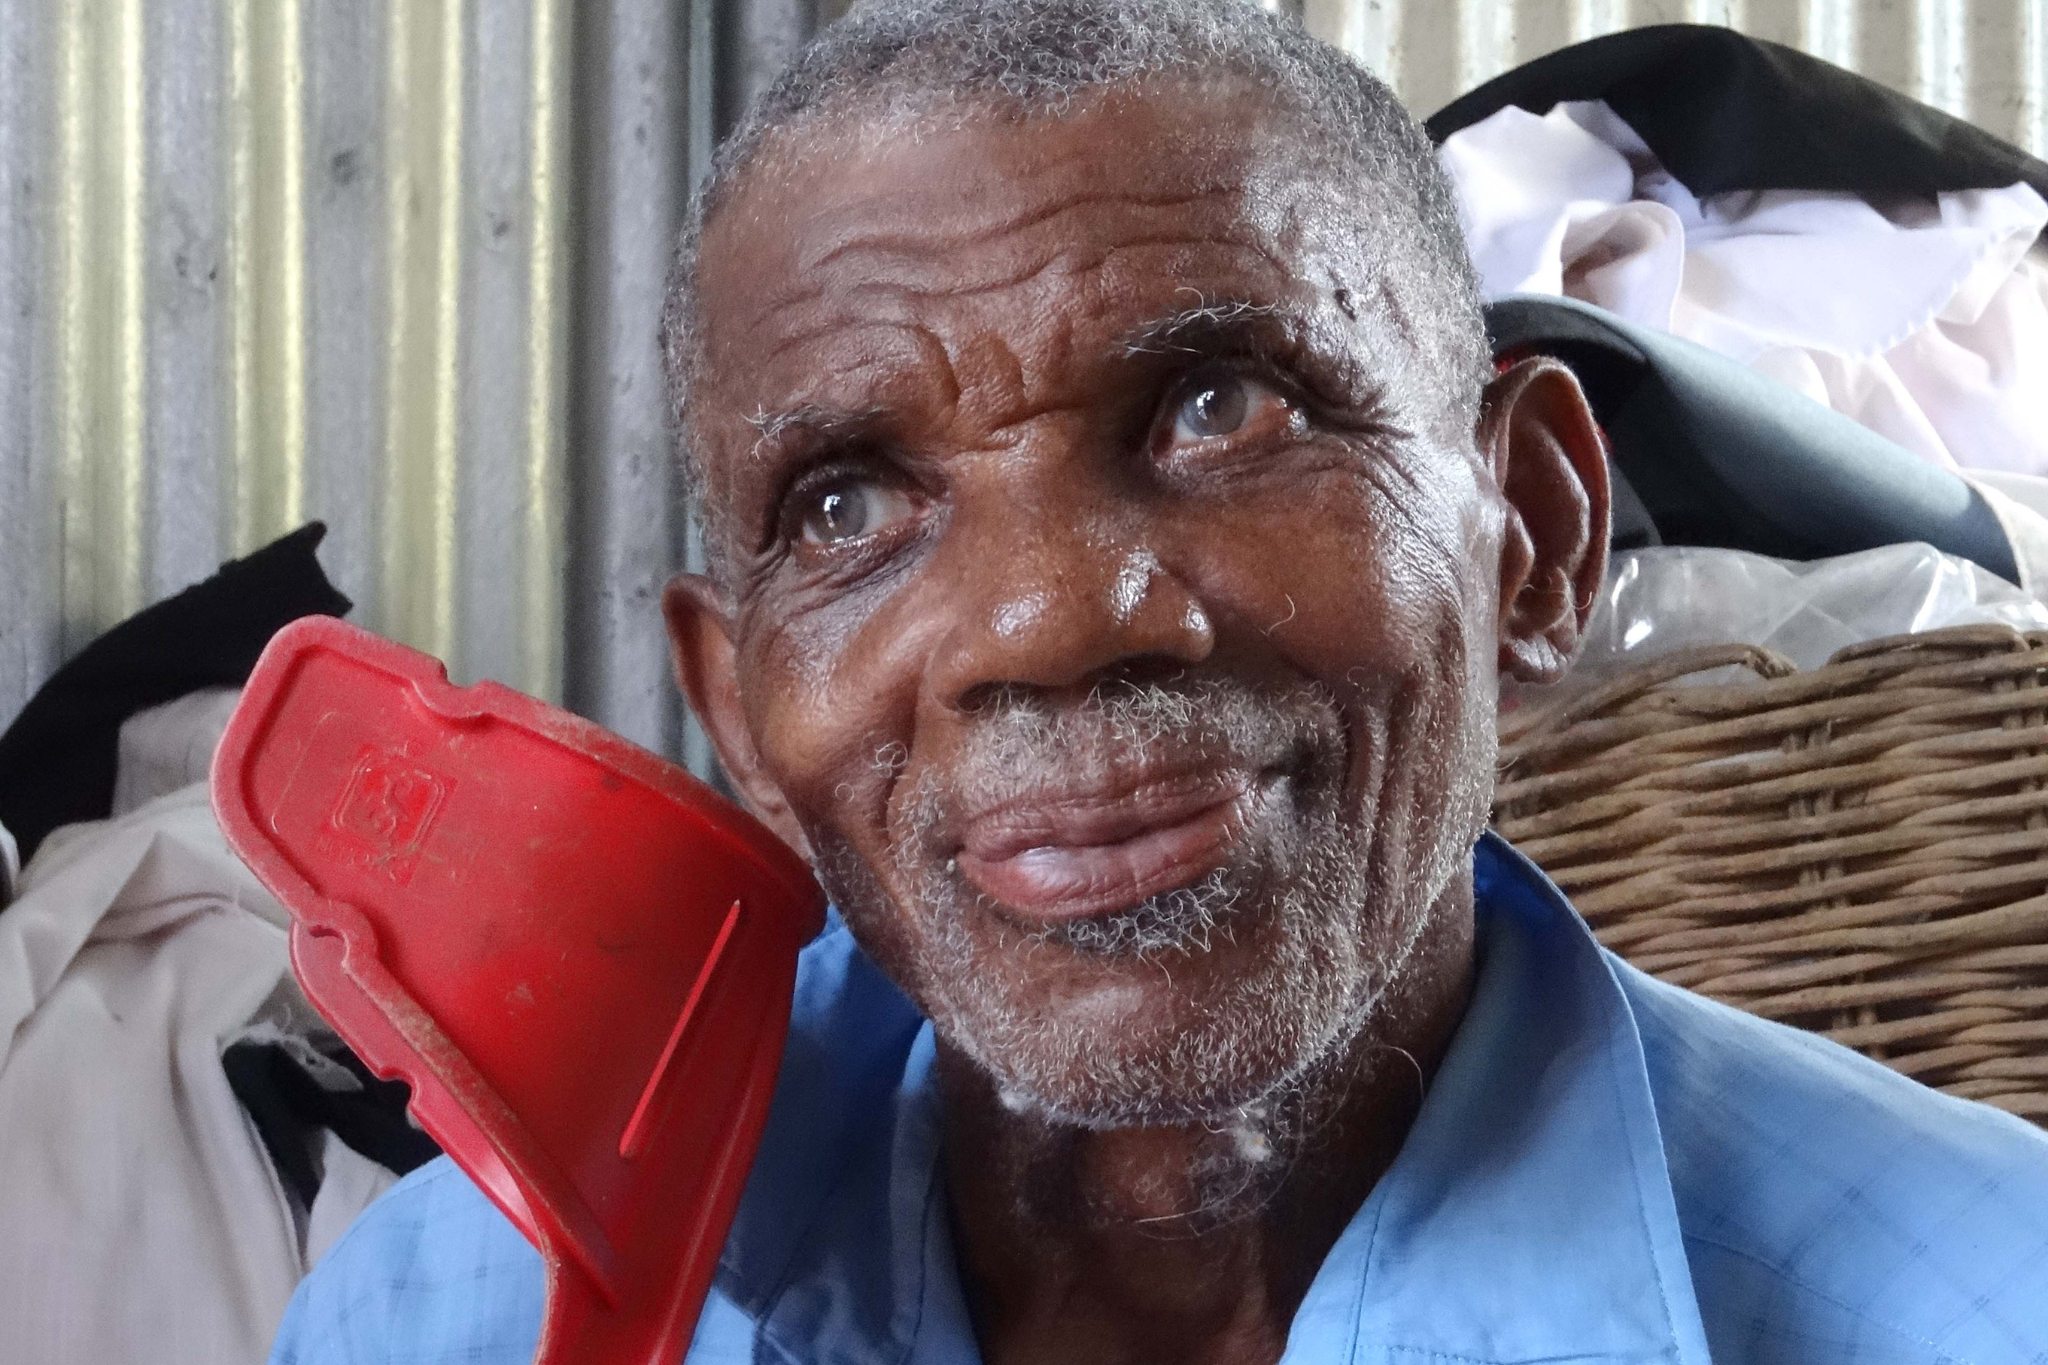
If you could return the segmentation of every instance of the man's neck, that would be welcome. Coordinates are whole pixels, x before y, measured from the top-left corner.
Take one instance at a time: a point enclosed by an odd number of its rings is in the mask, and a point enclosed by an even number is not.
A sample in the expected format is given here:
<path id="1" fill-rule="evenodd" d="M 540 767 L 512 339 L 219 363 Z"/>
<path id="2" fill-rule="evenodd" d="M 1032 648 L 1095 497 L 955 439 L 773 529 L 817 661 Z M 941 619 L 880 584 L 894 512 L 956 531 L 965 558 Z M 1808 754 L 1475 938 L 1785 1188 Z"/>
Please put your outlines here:
<path id="1" fill-rule="evenodd" d="M 1462 909 L 1440 905 L 1407 968 L 1354 1042 L 1266 1115 L 1236 1123 L 1091 1130 L 1060 1124 L 1006 1107 L 974 1063 L 940 1045 L 947 1178 L 961 1274 L 986 1365 L 1074 1361 L 1252 1365 L 1279 1360 L 1296 1310 L 1332 1246 L 1396 1155 L 1466 1006 L 1473 969 L 1469 890 Z"/>

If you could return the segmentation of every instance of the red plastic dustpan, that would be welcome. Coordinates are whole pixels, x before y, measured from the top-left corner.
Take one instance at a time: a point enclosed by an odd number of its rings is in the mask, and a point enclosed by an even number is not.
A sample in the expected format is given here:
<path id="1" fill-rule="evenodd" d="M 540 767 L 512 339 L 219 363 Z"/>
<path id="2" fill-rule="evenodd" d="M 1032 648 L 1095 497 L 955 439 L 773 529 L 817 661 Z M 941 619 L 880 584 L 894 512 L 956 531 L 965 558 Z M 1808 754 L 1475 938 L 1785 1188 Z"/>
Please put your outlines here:
<path id="1" fill-rule="evenodd" d="M 330 618 L 307 618 L 278 633 L 256 667 L 213 763 L 213 801 L 230 844 L 292 913 L 291 960 L 310 999 L 375 1072 L 408 1081 L 417 1119 L 542 1253 L 549 1291 L 536 1361 L 546 1365 L 674 1365 L 687 1347 L 766 1117 L 786 1028 L 798 950 L 821 927 L 824 900 L 803 863 L 759 824 L 683 771 L 588 722 L 492 683 L 457 690 L 435 660 Z"/>

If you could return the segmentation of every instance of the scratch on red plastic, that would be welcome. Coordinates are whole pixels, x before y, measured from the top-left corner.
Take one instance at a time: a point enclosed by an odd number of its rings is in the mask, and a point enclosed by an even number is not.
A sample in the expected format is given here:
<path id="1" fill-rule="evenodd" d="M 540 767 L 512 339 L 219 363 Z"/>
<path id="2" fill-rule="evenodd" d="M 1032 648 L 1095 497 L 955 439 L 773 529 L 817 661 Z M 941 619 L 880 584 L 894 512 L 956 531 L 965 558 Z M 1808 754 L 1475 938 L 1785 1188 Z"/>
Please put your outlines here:
<path id="1" fill-rule="evenodd" d="M 683 1038 L 694 1020 L 712 977 L 724 957 L 741 914 L 742 903 L 735 899 L 695 981 L 621 1138 L 619 1152 L 621 1157 L 630 1160 L 639 1156 L 644 1149 L 648 1133 L 657 1114 L 656 1105 L 662 1094 L 664 1081 L 670 1076 Z"/>

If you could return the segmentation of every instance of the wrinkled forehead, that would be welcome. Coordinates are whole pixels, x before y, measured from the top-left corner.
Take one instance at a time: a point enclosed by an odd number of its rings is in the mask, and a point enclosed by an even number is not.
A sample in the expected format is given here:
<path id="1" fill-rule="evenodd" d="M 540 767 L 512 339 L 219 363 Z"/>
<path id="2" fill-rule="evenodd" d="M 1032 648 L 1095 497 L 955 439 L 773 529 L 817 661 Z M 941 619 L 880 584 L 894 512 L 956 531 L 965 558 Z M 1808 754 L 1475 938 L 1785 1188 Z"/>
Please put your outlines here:
<path id="1" fill-rule="evenodd" d="M 1159 325 L 1199 308 L 1269 308 L 1398 387 L 1414 356 L 1404 330 L 1423 311 L 1395 263 L 1403 253 L 1370 189 L 1348 180 L 1337 158 L 1315 149 L 1298 120 L 1240 91 L 1178 88 L 1095 91 L 1061 113 L 1025 117 L 970 110 L 800 128 L 770 148 L 706 230 L 698 276 L 700 351 L 696 427 L 713 451 L 780 412 L 978 407 L 960 402 L 978 384 L 1000 381 L 1009 391 L 976 409 L 984 425 L 1046 403 L 1086 401 L 1092 384 L 1115 382 L 1108 361 Z"/>

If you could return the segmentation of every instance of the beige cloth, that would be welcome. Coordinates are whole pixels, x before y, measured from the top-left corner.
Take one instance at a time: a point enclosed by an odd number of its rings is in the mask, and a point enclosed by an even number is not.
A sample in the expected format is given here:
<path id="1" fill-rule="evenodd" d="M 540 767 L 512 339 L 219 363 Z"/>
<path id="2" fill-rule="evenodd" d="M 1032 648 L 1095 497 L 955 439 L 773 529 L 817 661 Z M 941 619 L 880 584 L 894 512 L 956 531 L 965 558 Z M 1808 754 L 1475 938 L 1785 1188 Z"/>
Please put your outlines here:
<path id="1" fill-rule="evenodd" d="M 110 821 L 65 827 L 50 834 L 20 878 L 16 899 L 0 919 L 0 1363 L 66 1365 L 256 1365 L 264 1359 L 295 1284 L 356 1215 L 391 1183 L 391 1175 L 326 1135 L 323 1182 L 311 1210 L 294 1209 L 220 1064 L 221 1048 L 260 1015 L 311 1014 L 288 974 L 286 913 L 230 852 L 212 816 L 203 782 L 148 800 L 152 788 L 205 768 L 227 703 L 213 694 L 131 723 L 122 736 L 122 802 L 145 802 Z"/>
<path id="2" fill-rule="evenodd" d="M 38 1365 L 260 1362 L 302 1269 L 297 1227 L 287 1201 L 220 1065 L 220 1046 L 270 995 L 287 966 L 283 912 L 225 847 L 197 785 L 112 822 L 67 827 L 52 834 L 24 872 L 20 896 L 0 919 L 0 1270 L 1 1356 Z"/>

